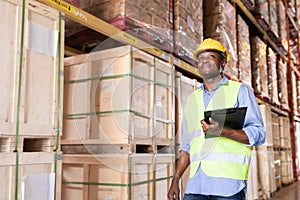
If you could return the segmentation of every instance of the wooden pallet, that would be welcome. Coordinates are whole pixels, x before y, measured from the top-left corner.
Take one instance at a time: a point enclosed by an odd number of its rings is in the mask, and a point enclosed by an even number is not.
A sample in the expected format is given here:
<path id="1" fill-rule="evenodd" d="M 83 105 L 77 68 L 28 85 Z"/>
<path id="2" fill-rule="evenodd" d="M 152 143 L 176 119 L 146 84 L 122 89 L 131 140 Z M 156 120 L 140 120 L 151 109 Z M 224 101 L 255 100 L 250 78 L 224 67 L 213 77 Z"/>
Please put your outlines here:
<path id="1" fill-rule="evenodd" d="M 0 136 L 0 152 L 11 152 L 11 153 L 16 151 L 21 152 L 52 152 L 57 149 L 56 148 L 56 137 L 52 136 L 48 137 L 40 136 L 34 136 L 36 137 L 30 136 L 19 136 L 17 139 L 15 135 L 11 135 L 9 136 Z M 18 140 L 18 144 L 16 146 L 16 140 Z"/>
<path id="2" fill-rule="evenodd" d="M 4 0 L 0 2 L 0 24 L 1 30 L 5 30 L 0 33 L 0 38 L 7 38 L 1 41 L 0 46 L 1 60 L 0 58 L 1 78 L 2 83 L 0 87 L 1 96 L 0 107 L 0 135 L 10 135 L 16 133 L 16 123 L 19 123 L 19 135 L 44 136 L 52 136 L 56 135 L 57 120 L 58 106 L 58 90 L 62 91 L 62 87 L 58 89 L 58 80 L 63 78 L 63 73 L 58 72 L 58 48 L 61 48 L 61 57 L 63 57 L 63 52 L 64 24 L 62 20 L 61 39 L 60 44 L 58 44 L 59 11 L 33 0 L 25 0 L 24 29 L 24 45 L 21 49 L 22 4 L 22 0 Z M 61 70 L 63 70 L 63 63 L 61 63 Z M 20 114 L 17 120 L 17 113 Z"/>
<path id="3" fill-rule="evenodd" d="M 56 153 L 35 152 L 33 153 L 18 153 L 18 165 L 16 164 L 17 158 L 17 153 L 0 153 L 0 175 L 2 179 L 0 186 L 0 199 L 15 199 L 15 191 L 17 188 L 17 199 L 52 199 L 56 194 L 56 199 L 61 199 L 61 166 L 62 162 L 61 157 L 61 153 L 56 154 Z M 54 168 L 56 156 L 61 158 L 57 160 L 56 169 L 56 174 Z M 16 171 L 16 166 L 18 166 L 18 171 Z M 19 182 L 16 185 L 16 179 Z M 18 177 L 15 177 L 17 173 Z M 56 191 L 52 190 L 55 188 Z"/>
<path id="4" fill-rule="evenodd" d="M 61 147 L 63 153 L 70 154 L 97 154 L 118 153 L 122 154 L 135 153 L 156 153 L 160 154 L 165 153 L 174 153 L 174 146 L 171 140 L 159 140 L 153 141 L 153 138 L 145 138 L 147 139 L 135 140 L 128 139 L 128 143 L 123 144 L 118 141 L 113 142 L 109 144 L 100 140 L 83 140 L 79 141 L 71 140 L 62 140 Z"/>

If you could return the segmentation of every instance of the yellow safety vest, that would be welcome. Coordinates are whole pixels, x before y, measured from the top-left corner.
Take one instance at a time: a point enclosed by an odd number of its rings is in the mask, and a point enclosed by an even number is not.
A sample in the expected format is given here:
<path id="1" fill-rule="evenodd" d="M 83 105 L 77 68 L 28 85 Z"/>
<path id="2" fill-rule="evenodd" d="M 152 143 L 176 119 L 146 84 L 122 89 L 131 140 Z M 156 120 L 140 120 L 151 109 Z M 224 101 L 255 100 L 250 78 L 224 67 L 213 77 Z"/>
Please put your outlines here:
<path id="1" fill-rule="evenodd" d="M 189 96 L 187 102 L 185 109 L 185 113 L 188 125 L 188 130 L 189 134 L 194 134 L 193 138 L 190 142 L 190 178 L 194 176 L 201 163 L 202 169 L 207 175 L 214 177 L 222 177 L 243 180 L 247 180 L 251 153 L 251 148 L 243 144 L 225 137 L 218 137 L 206 139 L 202 130 L 200 120 L 204 119 L 204 114 L 205 108 L 203 100 L 203 89 L 198 89 Z M 206 110 L 210 110 L 226 108 L 231 108 L 235 106 L 237 102 L 238 94 L 241 83 L 229 80 L 226 84 L 223 85 L 216 91 L 208 105 Z"/>

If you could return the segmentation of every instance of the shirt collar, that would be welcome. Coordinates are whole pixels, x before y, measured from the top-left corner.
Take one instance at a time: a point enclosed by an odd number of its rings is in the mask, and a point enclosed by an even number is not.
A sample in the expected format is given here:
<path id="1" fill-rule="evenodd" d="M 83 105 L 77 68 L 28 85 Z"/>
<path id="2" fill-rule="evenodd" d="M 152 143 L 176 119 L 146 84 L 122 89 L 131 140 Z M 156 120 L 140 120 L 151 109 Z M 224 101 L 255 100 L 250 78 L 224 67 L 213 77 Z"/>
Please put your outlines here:
<path id="1" fill-rule="evenodd" d="M 220 80 L 218 84 L 216 86 L 212 91 L 216 90 L 217 89 L 221 86 L 227 84 L 228 84 L 229 79 L 225 76 L 221 79 L 223 80 Z M 206 89 L 205 91 L 204 84 L 201 84 L 199 88 L 204 91 L 208 92 Z"/>

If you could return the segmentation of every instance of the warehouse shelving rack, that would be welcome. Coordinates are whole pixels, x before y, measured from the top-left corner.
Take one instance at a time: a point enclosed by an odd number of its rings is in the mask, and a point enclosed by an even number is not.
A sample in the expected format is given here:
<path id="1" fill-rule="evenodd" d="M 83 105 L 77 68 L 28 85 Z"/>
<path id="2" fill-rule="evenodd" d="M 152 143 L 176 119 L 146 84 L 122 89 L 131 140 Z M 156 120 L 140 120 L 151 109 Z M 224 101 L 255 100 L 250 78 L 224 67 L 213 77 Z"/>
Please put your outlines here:
<path id="1" fill-rule="evenodd" d="M 81 24 L 106 36 L 111 37 L 116 40 L 123 43 L 128 44 L 141 49 L 152 55 L 162 59 L 176 66 L 176 69 L 185 71 L 194 78 L 201 79 L 199 72 L 195 67 L 176 57 L 172 54 L 161 50 L 125 32 L 82 10 L 62 0 L 36 0 L 56 9 L 65 14 L 65 16 Z M 290 112 L 284 111 L 279 108 L 272 106 L 272 109 L 281 114 L 290 117 L 291 121 L 292 143 L 293 148 L 296 149 L 295 134 L 295 112 L 293 106 L 292 79 L 292 72 L 295 72 L 298 77 L 300 77 L 300 73 L 297 67 L 299 67 L 299 62 L 293 54 L 291 56 L 290 45 L 289 43 L 287 51 L 281 44 L 274 40 L 272 32 L 265 30 L 263 26 L 241 0 L 229 0 L 235 4 L 242 12 L 250 23 L 248 25 L 253 27 L 258 30 L 264 40 L 288 65 L 287 79 L 289 87 L 289 102 Z M 285 7 L 285 11 L 287 24 L 286 28 L 289 42 L 289 25 L 290 23 L 297 32 L 298 40 L 300 42 L 300 36 L 299 29 L 295 21 L 288 12 L 287 0 L 283 0 Z M 297 173 L 295 160 L 296 156 L 295 151 L 293 151 L 294 178 L 297 180 Z M 66 51 L 72 54 L 79 54 L 80 51 L 66 47 Z M 264 103 L 264 100 L 258 99 L 258 103 Z M 299 53 L 300 51 L 300 45 L 298 44 Z M 295 65 L 290 65 L 292 61 Z"/>
<path id="2" fill-rule="evenodd" d="M 152 55 L 162 59 L 172 64 L 173 64 L 181 70 L 183 70 L 190 74 L 196 78 L 201 78 L 200 74 L 196 68 L 182 60 L 176 58 L 171 54 L 161 50 L 133 36 L 92 15 L 87 12 L 72 5 L 64 1 L 58 0 L 36 0 L 60 11 L 65 14 L 65 16 L 85 26 L 106 36 L 114 39 L 118 41 L 135 47 L 143 50 Z"/>

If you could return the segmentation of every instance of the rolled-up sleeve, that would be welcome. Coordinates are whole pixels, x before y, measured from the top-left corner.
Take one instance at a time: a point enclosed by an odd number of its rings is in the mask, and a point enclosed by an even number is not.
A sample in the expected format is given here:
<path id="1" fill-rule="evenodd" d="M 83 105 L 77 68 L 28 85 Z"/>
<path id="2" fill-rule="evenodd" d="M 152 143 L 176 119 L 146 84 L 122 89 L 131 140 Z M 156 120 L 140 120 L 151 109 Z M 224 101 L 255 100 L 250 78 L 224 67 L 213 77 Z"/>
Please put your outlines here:
<path id="1" fill-rule="evenodd" d="M 255 146 L 262 145 L 265 141 L 266 133 L 261 113 L 258 104 L 254 95 L 251 89 L 247 86 L 243 84 L 240 88 L 239 94 L 238 97 L 238 107 L 242 107 L 244 106 L 248 107 L 246 116 L 245 117 L 244 127 L 243 129 L 247 135 L 249 140 L 250 146 Z"/>
<path id="2" fill-rule="evenodd" d="M 182 123 L 182 129 L 181 133 L 178 134 L 182 134 L 181 137 L 181 144 L 180 144 L 178 152 L 183 151 L 188 152 L 189 154 L 190 150 L 190 136 L 188 134 L 187 126 L 187 122 L 185 118 L 184 119 Z"/>

